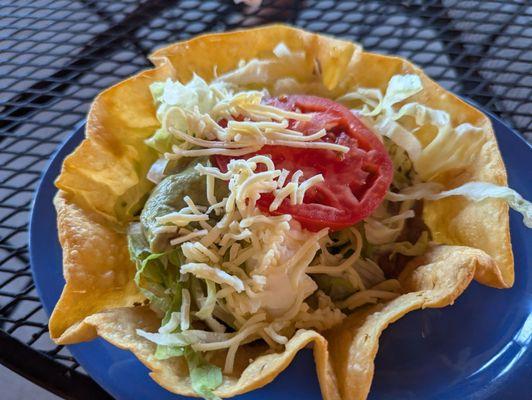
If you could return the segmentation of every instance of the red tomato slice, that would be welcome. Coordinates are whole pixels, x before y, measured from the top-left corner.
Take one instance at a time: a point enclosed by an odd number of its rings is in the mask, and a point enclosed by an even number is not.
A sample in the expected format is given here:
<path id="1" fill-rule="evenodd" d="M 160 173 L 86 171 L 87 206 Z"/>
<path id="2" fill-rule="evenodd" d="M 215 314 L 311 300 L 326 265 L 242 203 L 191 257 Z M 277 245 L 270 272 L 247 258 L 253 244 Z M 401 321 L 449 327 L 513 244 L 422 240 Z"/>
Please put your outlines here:
<path id="1" fill-rule="evenodd" d="M 340 144 L 349 147 L 349 151 L 343 154 L 330 150 L 297 148 L 282 146 L 265 146 L 259 152 L 243 156 L 248 158 L 256 154 L 269 155 L 277 168 L 290 171 L 287 183 L 292 174 L 299 169 L 303 172 L 303 177 L 300 181 L 321 173 L 325 181 L 314 186 L 305 192 L 303 204 L 291 206 L 289 199 L 285 199 L 277 210 L 270 214 L 290 214 L 307 229 L 314 231 L 327 227 L 333 230 L 339 230 L 354 224 L 370 215 L 382 201 L 392 180 L 393 172 L 392 162 L 379 138 L 345 107 L 331 100 L 314 96 L 300 95 L 291 95 L 267 100 L 268 104 L 287 110 L 313 114 L 310 121 L 289 120 L 289 128 L 308 135 L 325 128 L 327 132 L 322 141 Z M 268 209 L 275 196 L 271 194 L 263 194 L 257 203 L 262 212 L 269 213 Z M 231 157 L 214 156 L 214 161 L 222 170 L 226 170 Z"/>

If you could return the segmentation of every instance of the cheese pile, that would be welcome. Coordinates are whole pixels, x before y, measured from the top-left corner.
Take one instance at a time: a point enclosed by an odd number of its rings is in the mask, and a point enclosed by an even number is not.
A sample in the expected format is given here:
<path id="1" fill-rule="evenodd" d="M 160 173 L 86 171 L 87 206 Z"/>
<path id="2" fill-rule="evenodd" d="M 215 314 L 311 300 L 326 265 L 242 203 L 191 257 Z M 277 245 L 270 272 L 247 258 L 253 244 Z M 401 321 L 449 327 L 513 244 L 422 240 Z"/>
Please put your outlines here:
<path id="1" fill-rule="evenodd" d="M 323 175 L 304 177 L 302 171 L 289 171 L 277 168 L 268 156 L 257 155 L 244 159 L 231 159 L 225 171 L 209 165 L 196 165 L 196 171 L 206 177 L 207 204 L 195 204 L 189 196 L 184 197 L 185 207 L 157 218 L 158 232 L 177 233 L 169 243 L 182 251 L 185 260 L 180 267 L 180 280 L 186 284 L 181 291 L 181 306 L 155 334 L 139 330 L 138 334 L 160 345 L 169 346 L 190 346 L 194 351 L 205 352 L 227 349 L 224 372 L 231 373 L 239 346 L 262 338 L 273 350 L 280 350 L 298 329 L 314 329 L 322 331 L 340 323 L 346 315 L 341 311 L 397 296 L 400 291 L 396 280 L 387 281 L 377 264 L 361 257 L 362 238 L 355 226 L 340 233 L 343 250 L 333 255 L 328 248 L 339 244 L 331 238 L 327 229 L 316 232 L 305 231 L 290 215 L 271 216 L 261 213 L 256 204 L 262 194 L 269 193 L 274 199 L 268 210 L 273 213 L 286 198 L 293 205 L 302 205 L 306 191 L 323 181 Z M 159 83 L 152 89 L 158 108 L 157 115 L 162 124 L 161 131 L 171 139 L 171 148 L 164 152 L 164 160 L 169 161 L 189 157 L 220 155 L 236 157 L 256 152 L 265 145 L 327 149 L 342 153 L 350 150 L 345 146 L 319 141 L 326 133 L 324 128 L 307 136 L 289 127 L 289 121 L 310 121 L 312 114 L 284 110 L 263 103 L 268 91 L 241 90 L 219 79 L 209 84 L 196 76 L 187 85 L 170 81 Z M 357 292 L 336 304 L 328 295 L 319 289 L 312 275 L 327 275 L 348 281 Z M 215 192 L 215 180 L 226 181 L 230 192 L 225 198 L 219 198 Z M 158 169 L 160 177 L 160 161 L 153 166 Z"/>
<path id="2" fill-rule="evenodd" d="M 263 193 L 275 194 L 274 208 L 287 196 L 296 204 L 301 204 L 306 190 L 323 179 L 319 174 L 299 184 L 300 171 L 294 173 L 290 182 L 286 183 L 288 171 L 275 169 L 272 160 L 265 156 L 255 156 L 246 160 L 234 159 L 229 163 L 227 172 L 222 173 L 218 168 L 196 165 L 197 172 L 206 176 L 209 205 L 195 205 L 187 195 L 185 199 L 187 207 L 158 218 L 159 224 L 179 227 L 178 234 L 170 243 L 181 247 L 186 262 L 180 267 L 181 276 L 191 275 L 203 285 L 196 285 L 197 311 L 191 315 L 189 296 L 185 289 L 180 313 L 174 317 L 172 324 L 178 324 L 183 331 L 189 328 L 191 319 L 200 319 L 214 332 L 225 333 L 225 326 L 215 319 L 225 320 L 239 332 L 234 338 L 208 343 L 201 341 L 191 344 L 194 350 L 205 351 L 229 348 L 225 372 L 231 371 L 236 350 L 242 342 L 260 337 L 272 344 L 285 344 L 289 339 L 280 332 L 291 324 L 292 331 L 298 315 L 305 316 L 308 324 L 312 317 L 303 305 L 306 298 L 317 290 L 317 285 L 305 272 L 320 248 L 319 241 L 328 234 L 326 229 L 316 233 L 302 230 L 297 222 L 292 220 L 290 215 L 268 216 L 261 213 L 256 206 L 256 202 Z M 344 316 L 339 309 L 332 310 L 332 303 L 325 302 L 320 312 L 329 316 L 319 322 L 332 325 L 339 322 Z M 228 180 L 229 196 L 218 201 L 214 192 L 214 179 Z M 223 216 L 214 226 L 209 223 L 212 214 Z M 258 165 L 263 165 L 265 170 L 259 173 Z M 194 223 L 198 226 L 194 229 L 189 226 Z M 202 287 L 208 290 L 203 294 Z"/>
<path id="3" fill-rule="evenodd" d="M 208 205 L 195 205 L 189 197 L 185 197 L 186 207 L 158 218 L 161 228 L 167 227 L 177 229 L 177 235 L 170 244 L 180 247 L 186 261 L 180 268 L 181 280 L 195 279 L 189 289 L 182 289 L 181 311 L 173 314 L 168 323 L 156 334 L 139 331 L 141 335 L 159 344 L 190 345 L 194 351 L 209 351 L 227 349 L 225 372 L 232 372 L 236 351 L 240 345 L 261 338 L 275 350 L 285 344 L 298 328 L 325 330 L 341 322 L 345 315 L 340 308 L 349 309 L 381 299 L 389 299 L 397 296 L 398 287 L 388 284 L 368 290 L 368 282 L 379 284 L 385 280 L 378 265 L 360 258 L 362 243 L 360 233 L 353 227 L 344 234 L 353 245 L 345 247 L 344 254 L 332 254 L 326 249 L 330 241 L 327 228 L 317 232 L 306 231 L 289 215 L 270 216 L 262 214 L 255 205 L 262 193 L 273 193 L 277 205 L 287 196 L 296 204 L 302 204 L 306 190 L 321 179 L 317 175 L 299 184 L 300 170 L 294 173 L 290 182 L 286 183 L 287 171 L 279 170 L 268 157 L 260 155 L 245 160 L 235 159 L 231 160 L 225 173 L 214 167 L 196 165 L 197 172 L 206 176 Z M 340 307 L 318 288 L 310 274 L 326 274 L 347 279 L 360 291 L 343 301 Z M 218 200 L 214 191 L 214 179 L 228 181 L 229 195 Z M 312 309 L 305 301 L 315 292 L 318 306 Z M 191 329 L 193 321 L 201 321 L 209 330 Z M 226 333 L 226 326 L 234 327 L 235 333 Z M 350 257 L 344 258 L 346 250 L 352 250 Z M 218 222 L 213 224 L 214 216 L 219 216 Z M 177 327 L 181 332 L 171 334 Z"/>

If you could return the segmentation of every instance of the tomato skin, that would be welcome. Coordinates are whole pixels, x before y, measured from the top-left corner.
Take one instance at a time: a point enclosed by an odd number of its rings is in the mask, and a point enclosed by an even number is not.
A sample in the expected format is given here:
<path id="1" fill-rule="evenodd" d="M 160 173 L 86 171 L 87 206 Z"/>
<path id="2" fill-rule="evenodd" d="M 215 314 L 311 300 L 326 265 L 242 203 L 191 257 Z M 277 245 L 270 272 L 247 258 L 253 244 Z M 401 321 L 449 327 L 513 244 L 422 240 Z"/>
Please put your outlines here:
<path id="1" fill-rule="evenodd" d="M 302 180 L 321 173 L 326 180 L 310 188 L 305 194 L 303 204 L 291 205 L 288 199 L 284 200 L 278 209 L 269 213 L 269 206 L 274 198 L 273 194 L 262 194 L 257 203 L 262 212 L 275 215 L 290 214 L 305 228 L 312 231 L 328 228 L 338 230 L 351 226 L 370 215 L 382 201 L 393 177 L 393 168 L 392 163 L 382 143 L 376 135 L 345 107 L 331 100 L 309 95 L 292 95 L 268 99 L 265 103 L 290 111 L 298 110 L 304 113 L 312 113 L 312 119 L 308 121 L 289 120 L 289 128 L 296 130 L 308 135 L 325 128 L 328 134 L 320 140 L 344 145 L 350 148 L 344 155 L 331 150 L 294 148 L 283 146 L 265 146 L 257 153 L 246 155 L 245 159 L 257 154 L 269 155 L 278 169 L 284 168 L 290 171 L 289 180 L 293 172 L 299 169 L 303 172 Z M 222 156 L 213 156 L 215 163 L 224 171 L 231 158 Z"/>

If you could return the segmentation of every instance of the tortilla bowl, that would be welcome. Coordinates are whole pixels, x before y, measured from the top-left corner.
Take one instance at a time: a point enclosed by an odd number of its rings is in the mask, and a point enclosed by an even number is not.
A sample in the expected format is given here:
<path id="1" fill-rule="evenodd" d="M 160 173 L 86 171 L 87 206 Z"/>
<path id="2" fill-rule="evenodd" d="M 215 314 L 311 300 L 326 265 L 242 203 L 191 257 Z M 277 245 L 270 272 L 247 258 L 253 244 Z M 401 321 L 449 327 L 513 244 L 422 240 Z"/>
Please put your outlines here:
<path id="1" fill-rule="evenodd" d="M 57 211 L 59 236 L 63 251 L 63 266 L 66 285 L 50 319 L 50 335 L 57 344 L 69 344 L 91 340 L 99 336 L 119 347 L 130 350 L 152 371 L 151 376 L 162 386 L 175 393 L 194 396 L 184 361 L 180 357 L 162 361 L 153 358 L 154 344 L 136 335 L 136 329 L 156 330 L 160 321 L 134 283 L 135 265 L 129 258 L 125 228 L 142 206 L 153 186 L 145 177 L 157 154 L 143 143 L 159 126 L 149 88 L 151 83 L 169 78 L 186 83 L 195 73 L 208 81 L 237 67 L 240 60 L 275 57 L 274 49 L 281 42 L 293 51 L 302 51 L 306 55 L 299 65 L 288 65 L 255 83 L 268 88 L 281 77 L 290 77 L 312 88 L 313 94 L 336 99 L 354 86 L 384 89 L 393 75 L 408 73 L 419 75 L 425 89 L 414 96 L 416 101 L 450 113 L 453 124 L 469 123 L 482 128 L 483 134 L 476 137 L 470 152 L 454 154 L 452 137 L 438 146 L 438 151 L 429 153 L 430 163 L 426 162 L 426 180 L 437 182 L 451 188 L 474 180 L 506 185 L 506 173 L 489 120 L 485 115 L 433 82 L 418 67 L 400 58 L 367 53 L 357 44 L 307 32 L 286 26 L 275 25 L 253 29 L 201 36 L 160 49 L 150 56 L 155 68 L 140 73 L 102 92 L 93 102 L 87 119 L 85 140 L 65 161 L 56 183 L 59 190 L 54 202 Z M 435 242 L 425 254 L 410 261 L 399 277 L 405 293 L 391 301 L 358 309 L 332 330 L 320 333 L 310 330 L 298 330 L 281 353 L 265 352 L 265 347 L 255 344 L 244 345 L 239 351 L 234 373 L 224 376 L 223 384 L 214 392 L 221 397 L 228 397 L 247 392 L 270 382 L 288 365 L 300 349 L 312 344 L 323 398 L 329 399 L 365 399 L 370 389 L 379 336 L 388 325 L 411 310 L 442 307 L 452 304 L 473 279 L 496 288 L 510 288 L 514 282 L 513 259 L 509 235 L 508 206 L 500 199 L 489 199 L 476 203 L 457 196 L 434 201 L 425 201 L 422 218 L 430 229 Z M 463 157 L 460 167 L 440 173 L 435 166 L 442 165 L 451 154 L 455 157 Z M 221 351 L 215 358 L 222 364 L 225 355 Z M 430 136 L 423 144 L 427 149 L 431 143 Z"/>

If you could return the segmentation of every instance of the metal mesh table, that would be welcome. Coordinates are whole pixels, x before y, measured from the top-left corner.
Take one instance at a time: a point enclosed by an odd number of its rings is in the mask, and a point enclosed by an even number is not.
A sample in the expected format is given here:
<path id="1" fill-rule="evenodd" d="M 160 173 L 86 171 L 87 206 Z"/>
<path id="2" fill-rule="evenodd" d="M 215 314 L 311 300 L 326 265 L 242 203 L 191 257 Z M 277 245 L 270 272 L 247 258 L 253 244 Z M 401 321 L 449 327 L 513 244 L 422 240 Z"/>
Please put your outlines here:
<path id="1" fill-rule="evenodd" d="M 258 11 L 228 0 L 129 0 L 125 1 L 105 0 L 0 0 L 0 362 L 44 387 L 64 397 L 96 399 L 109 397 L 83 371 L 65 348 L 56 346 L 47 338 L 47 319 L 34 289 L 28 257 L 28 215 L 33 194 L 44 166 L 57 147 L 84 117 L 91 101 L 99 91 L 150 65 L 146 55 L 159 46 L 210 31 L 219 31 L 274 22 L 282 22 L 360 42 L 368 50 L 407 57 L 425 69 L 429 75 L 448 89 L 471 99 L 502 117 L 532 142 L 532 5 L 526 1 L 405 0 L 401 1 L 328 1 L 266 0 Z"/>

